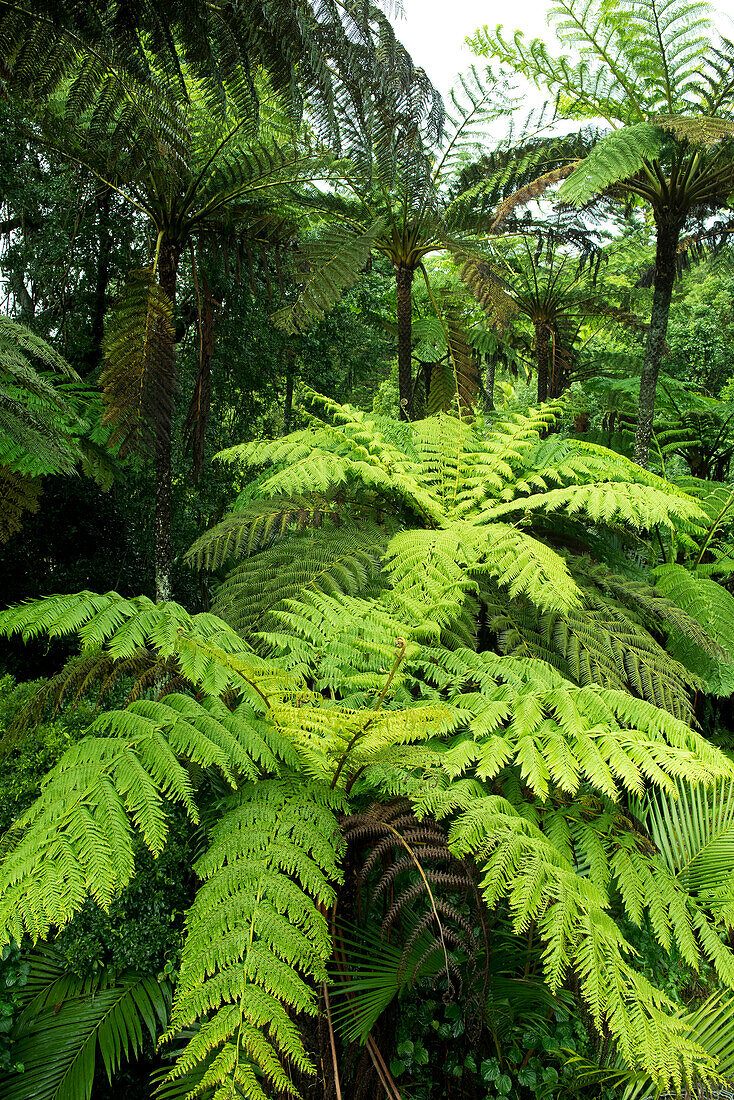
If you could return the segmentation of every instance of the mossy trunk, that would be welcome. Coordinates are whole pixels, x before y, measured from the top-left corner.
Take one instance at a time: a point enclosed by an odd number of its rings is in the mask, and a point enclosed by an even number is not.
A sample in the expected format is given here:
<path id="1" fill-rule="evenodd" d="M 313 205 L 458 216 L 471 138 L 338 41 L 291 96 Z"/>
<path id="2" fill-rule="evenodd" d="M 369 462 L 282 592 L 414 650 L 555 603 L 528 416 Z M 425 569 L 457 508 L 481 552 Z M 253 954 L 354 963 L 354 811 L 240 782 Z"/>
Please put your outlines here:
<path id="1" fill-rule="evenodd" d="M 398 367 L 400 414 L 402 419 L 410 421 L 414 420 L 412 370 L 412 284 L 415 270 L 402 264 L 396 267 L 398 350 Z"/>
<path id="2" fill-rule="evenodd" d="M 669 313 L 676 273 L 676 261 L 678 244 L 683 222 L 681 218 L 670 217 L 658 219 L 653 304 L 640 385 L 638 415 L 635 440 L 634 460 L 645 469 L 648 465 L 655 408 L 656 387 L 666 339 Z"/>
<path id="3" fill-rule="evenodd" d="M 155 429 L 155 474 L 154 554 L 156 601 L 166 601 L 172 599 L 172 550 L 171 527 L 172 493 L 172 433 L 173 399 L 175 384 L 175 326 L 165 353 L 165 361 L 161 362 L 160 394 Z M 159 284 L 171 300 L 172 314 L 175 322 L 177 275 L 180 254 L 176 246 L 163 244 L 159 260 Z"/>

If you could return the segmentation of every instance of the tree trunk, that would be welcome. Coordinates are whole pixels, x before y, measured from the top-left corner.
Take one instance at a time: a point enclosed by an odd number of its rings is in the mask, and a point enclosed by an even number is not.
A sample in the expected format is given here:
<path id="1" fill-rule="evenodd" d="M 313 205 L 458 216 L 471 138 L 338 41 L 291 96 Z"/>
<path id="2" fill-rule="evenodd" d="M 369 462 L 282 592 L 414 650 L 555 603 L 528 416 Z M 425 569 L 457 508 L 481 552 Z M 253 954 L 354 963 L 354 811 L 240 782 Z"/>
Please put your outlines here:
<path id="1" fill-rule="evenodd" d="M 537 386 L 537 399 L 538 403 L 546 402 L 548 395 L 549 365 L 549 330 L 545 322 L 535 321 L 536 350 Z"/>
<path id="2" fill-rule="evenodd" d="M 560 397 L 569 384 L 572 339 L 565 342 L 562 335 L 555 329 L 552 333 L 552 348 L 549 359 L 549 377 L 548 396 L 551 400 Z"/>
<path id="3" fill-rule="evenodd" d="M 676 255 L 683 219 L 671 217 L 658 220 L 653 304 L 640 385 L 638 415 L 635 440 L 634 460 L 644 468 L 648 465 L 655 405 L 656 386 L 666 338 L 669 312 L 676 272 Z"/>
<path id="4" fill-rule="evenodd" d="M 414 276 L 414 269 L 400 264 L 396 269 L 398 348 L 399 401 L 400 401 L 400 418 L 411 422 L 414 418 L 412 372 L 412 340 L 411 336 L 412 314 L 412 283 Z"/>
<path id="5" fill-rule="evenodd" d="M 100 367 L 103 358 L 102 346 L 110 271 L 110 262 L 113 243 L 110 225 L 110 211 L 111 189 L 104 185 L 98 199 L 98 231 L 99 249 L 94 293 L 92 303 L 91 330 L 91 346 L 86 358 L 86 373 L 91 373 Z"/>
<path id="6" fill-rule="evenodd" d="M 495 411 L 494 396 L 494 391 L 496 367 L 496 361 L 493 355 L 488 354 L 485 356 L 486 368 L 485 380 L 483 392 L 483 399 L 484 413 L 487 414 Z"/>
<path id="7" fill-rule="evenodd" d="M 297 353 L 295 347 L 286 347 L 286 363 L 285 374 L 286 384 L 284 404 L 283 429 L 283 434 L 286 435 L 290 433 L 292 429 L 292 416 L 293 404 L 294 382 L 296 370 L 296 357 Z"/>
<path id="8" fill-rule="evenodd" d="M 175 379 L 175 363 L 176 347 L 174 334 L 165 350 L 166 362 L 161 363 L 162 378 L 160 392 L 163 398 L 156 418 L 155 441 L 155 463 L 156 473 L 154 529 L 154 551 L 156 598 L 157 603 L 172 599 L 172 551 L 171 528 L 172 472 L 172 451 L 171 442 Z M 170 299 L 175 323 L 176 284 L 180 250 L 174 245 L 164 242 L 161 248 L 159 263 L 159 283 Z"/>

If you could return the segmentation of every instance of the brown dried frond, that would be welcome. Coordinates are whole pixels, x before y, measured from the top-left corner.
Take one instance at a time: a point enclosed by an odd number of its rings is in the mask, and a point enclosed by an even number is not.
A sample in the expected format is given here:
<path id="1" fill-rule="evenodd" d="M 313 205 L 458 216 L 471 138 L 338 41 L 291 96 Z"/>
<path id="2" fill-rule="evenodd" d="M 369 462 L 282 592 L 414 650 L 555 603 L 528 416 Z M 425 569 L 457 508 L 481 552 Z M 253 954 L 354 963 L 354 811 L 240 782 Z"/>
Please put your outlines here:
<path id="1" fill-rule="evenodd" d="M 486 983 L 489 958 L 486 917 L 471 867 L 455 857 L 449 848 L 445 828 L 430 817 L 418 821 L 407 800 L 397 800 L 387 806 L 375 804 L 363 813 L 345 819 L 341 826 L 348 846 L 347 866 L 351 864 L 358 887 L 357 913 L 375 915 L 375 909 L 382 909 L 381 932 L 384 939 L 402 944 L 400 970 L 409 981 L 415 980 L 427 962 L 440 952 L 441 970 L 447 983 L 447 996 L 455 996 L 468 984 L 470 1001 L 481 998 Z M 459 948 L 468 960 L 464 969 L 449 953 Z M 422 951 L 418 946 L 427 936 L 429 940 Z M 417 963 L 414 957 L 417 948 L 421 952 Z M 481 971 L 478 966 L 480 958 L 484 961 Z"/>
<path id="2" fill-rule="evenodd" d="M 111 442 L 119 445 L 123 455 L 135 450 L 154 452 L 162 427 L 170 427 L 176 385 L 173 304 L 164 289 L 157 283 L 154 269 L 149 267 L 131 273 L 106 328 L 104 342 L 105 367 L 99 379 L 105 410 L 103 421 L 113 427 Z"/>
<path id="3" fill-rule="evenodd" d="M 480 259 L 470 258 L 463 263 L 459 270 L 459 277 L 469 289 L 477 302 L 485 312 L 490 322 L 501 330 L 506 326 L 518 308 L 505 282 L 493 269 L 490 263 Z"/>
<path id="4" fill-rule="evenodd" d="M 40 479 L 21 474 L 5 466 L 0 466 L 0 543 L 7 542 L 11 536 L 19 531 L 22 525 L 22 517 L 25 512 L 38 512 L 41 489 Z"/>
<path id="5" fill-rule="evenodd" d="M 581 161 L 577 160 L 541 175 L 506 198 L 498 207 L 490 227 L 490 232 L 496 233 L 500 231 L 503 225 L 515 210 L 542 196 L 554 184 L 566 179 Z"/>

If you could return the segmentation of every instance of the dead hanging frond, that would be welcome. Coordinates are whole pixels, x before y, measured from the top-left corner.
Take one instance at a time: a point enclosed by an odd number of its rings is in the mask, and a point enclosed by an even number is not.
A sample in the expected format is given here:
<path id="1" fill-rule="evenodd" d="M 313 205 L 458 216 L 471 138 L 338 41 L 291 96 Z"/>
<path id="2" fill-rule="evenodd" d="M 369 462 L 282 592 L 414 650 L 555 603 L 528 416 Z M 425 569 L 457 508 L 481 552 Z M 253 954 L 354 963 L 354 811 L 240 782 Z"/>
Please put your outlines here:
<path id="1" fill-rule="evenodd" d="M 41 480 L 17 472 L 6 466 L 0 465 L 0 543 L 6 542 L 21 529 L 23 513 L 38 511 L 41 488 Z"/>
<path id="2" fill-rule="evenodd" d="M 385 943 L 400 944 L 401 952 L 397 968 L 397 981 L 410 984 L 422 974 L 429 971 L 446 980 L 446 995 L 451 999 L 468 985 L 469 1001 L 484 985 L 489 957 L 484 911 L 470 868 L 451 853 L 444 828 L 429 817 L 418 821 L 407 800 L 400 799 L 387 806 L 374 804 L 366 813 L 349 816 L 341 825 L 348 847 L 347 865 L 354 868 L 356 887 L 354 915 L 357 924 L 380 915 L 381 936 Z M 456 961 L 457 950 L 466 961 L 463 967 Z"/>
<path id="3" fill-rule="evenodd" d="M 734 225 L 730 219 L 716 221 L 714 224 L 700 226 L 696 231 L 681 237 L 676 252 L 676 275 L 679 279 L 695 265 L 705 262 L 714 262 L 729 275 L 732 265 L 730 248 L 724 247 L 729 245 L 734 234 Z M 635 288 L 651 288 L 654 284 L 655 264 L 650 264 L 643 270 L 634 284 Z"/>
<path id="4" fill-rule="evenodd" d="M 424 330 L 431 338 L 427 349 L 425 338 L 418 350 L 418 358 L 431 367 L 427 388 L 427 415 L 458 409 L 463 414 L 472 416 L 480 386 L 479 366 L 471 348 L 459 306 L 454 295 L 449 293 L 434 293 L 425 269 L 421 268 L 435 316 L 423 319 Z"/>
<path id="5" fill-rule="evenodd" d="M 507 197 L 498 207 L 490 227 L 490 232 L 500 232 L 504 224 L 514 211 L 542 197 L 551 186 L 567 178 L 580 162 L 574 161 L 561 167 L 554 169 L 539 176 Z"/>
<path id="6" fill-rule="evenodd" d="M 0 740 L 0 758 L 19 744 L 24 734 L 39 723 L 46 714 L 55 715 L 65 705 L 77 706 L 82 699 L 88 699 L 100 708 L 112 692 L 123 690 L 125 697 L 125 705 L 142 698 L 147 691 L 154 690 L 159 698 L 172 692 L 190 689 L 191 685 L 182 677 L 176 658 L 161 658 L 152 650 L 140 649 L 127 658 L 118 659 L 105 649 L 95 649 L 70 659 L 59 672 L 46 680 L 41 688 L 33 693 L 16 714 Z"/>
<path id="7" fill-rule="evenodd" d="M 500 330 L 506 327 L 512 317 L 519 310 L 505 280 L 495 271 L 490 263 L 484 260 L 469 258 L 459 267 L 459 277 L 468 288 L 477 302 L 484 311 L 490 323 Z"/>
<path id="8" fill-rule="evenodd" d="M 455 410 L 458 404 L 462 412 L 471 415 L 474 410 L 480 383 L 480 370 L 478 362 L 469 344 L 465 329 L 459 318 L 445 313 L 443 318 L 447 334 L 447 352 L 443 361 L 432 364 L 427 399 L 427 415 L 433 415 L 439 412 Z"/>
<path id="9" fill-rule="evenodd" d="M 220 304 L 213 295 L 205 274 L 202 278 L 201 294 L 197 283 L 198 322 L 199 338 L 199 360 L 195 385 L 184 426 L 184 448 L 191 456 L 190 476 L 194 482 L 198 482 L 204 466 L 206 432 L 211 409 L 212 383 L 212 364 L 216 335 L 216 314 Z"/>
<path id="10" fill-rule="evenodd" d="M 651 123 L 664 129 L 671 133 L 676 137 L 694 144 L 710 148 L 717 144 L 734 138 L 734 121 L 725 118 L 700 115 L 693 117 L 661 114 L 650 119 Z"/>
<path id="11" fill-rule="evenodd" d="M 161 426 L 170 425 L 175 388 L 173 303 L 164 289 L 158 284 L 154 267 L 150 266 L 130 273 L 106 330 L 103 345 L 105 364 L 100 380 L 105 407 L 104 422 L 112 426 L 111 444 L 119 444 L 121 456 L 136 450 L 152 453 Z"/>
<path id="12" fill-rule="evenodd" d="M 630 310 L 624 309 L 605 302 L 590 302 L 588 311 L 589 315 L 611 320 L 640 333 L 646 333 L 650 327 L 649 320 Z"/>

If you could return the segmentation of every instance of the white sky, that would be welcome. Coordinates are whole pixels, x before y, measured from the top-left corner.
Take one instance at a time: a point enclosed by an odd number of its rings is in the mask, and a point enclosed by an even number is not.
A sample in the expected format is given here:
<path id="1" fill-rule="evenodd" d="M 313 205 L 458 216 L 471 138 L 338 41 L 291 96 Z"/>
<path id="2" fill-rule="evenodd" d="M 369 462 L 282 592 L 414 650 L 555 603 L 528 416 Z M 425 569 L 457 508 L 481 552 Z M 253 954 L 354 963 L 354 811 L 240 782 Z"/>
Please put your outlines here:
<path id="1" fill-rule="evenodd" d="M 495 0 L 402 0 L 403 18 L 393 19 L 397 35 L 407 48 L 416 64 L 422 66 L 441 93 L 445 95 L 454 83 L 455 76 L 477 60 L 469 49 L 463 45 L 463 39 L 485 24 L 492 28 L 501 23 L 509 36 L 519 27 L 527 37 L 543 37 L 550 41 L 553 35 L 545 19 L 551 0 L 518 0 L 499 3 Z M 727 37 L 734 38 L 734 22 L 730 0 L 717 0 L 712 6 L 715 21 Z"/>
<path id="2" fill-rule="evenodd" d="M 519 26 L 527 36 L 545 37 L 548 33 L 546 18 L 550 0 L 516 0 L 515 4 L 499 3 L 494 0 L 402 0 L 403 18 L 394 18 L 394 26 L 398 37 L 407 48 L 416 64 L 422 66 L 441 93 L 445 95 L 452 86 L 457 74 L 467 69 L 474 62 L 480 61 L 464 43 L 464 38 L 486 24 L 493 28 L 498 24 L 503 24 L 506 31 L 513 32 Z"/>

